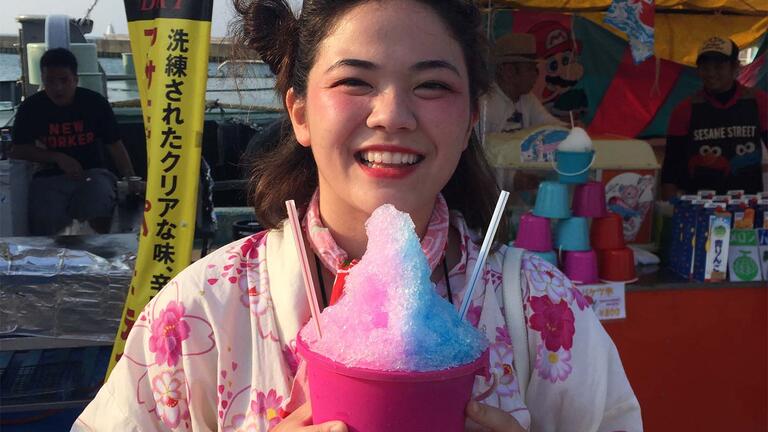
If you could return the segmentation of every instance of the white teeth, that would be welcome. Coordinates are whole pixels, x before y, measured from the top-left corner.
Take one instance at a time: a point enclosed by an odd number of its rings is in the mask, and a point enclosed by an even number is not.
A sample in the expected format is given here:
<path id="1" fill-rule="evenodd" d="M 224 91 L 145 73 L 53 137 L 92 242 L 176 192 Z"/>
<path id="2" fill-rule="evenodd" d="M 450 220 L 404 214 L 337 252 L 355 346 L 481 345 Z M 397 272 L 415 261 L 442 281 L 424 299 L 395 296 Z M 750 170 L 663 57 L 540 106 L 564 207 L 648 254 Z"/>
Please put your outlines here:
<path id="1" fill-rule="evenodd" d="M 364 151 L 360 155 L 363 160 L 370 163 L 379 163 L 391 165 L 410 165 L 416 163 L 419 158 L 416 154 L 393 152 L 386 152 Z"/>

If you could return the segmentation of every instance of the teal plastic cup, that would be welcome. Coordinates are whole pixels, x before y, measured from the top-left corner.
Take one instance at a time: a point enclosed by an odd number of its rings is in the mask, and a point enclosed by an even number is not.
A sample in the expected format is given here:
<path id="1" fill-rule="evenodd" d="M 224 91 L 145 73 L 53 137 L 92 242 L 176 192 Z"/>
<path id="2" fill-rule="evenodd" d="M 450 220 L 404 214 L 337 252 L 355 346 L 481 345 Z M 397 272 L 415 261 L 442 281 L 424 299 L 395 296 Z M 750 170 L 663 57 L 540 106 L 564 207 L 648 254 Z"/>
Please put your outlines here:
<path id="1" fill-rule="evenodd" d="M 533 212 L 534 215 L 547 218 L 560 219 L 570 218 L 571 214 L 568 188 L 566 184 L 549 181 L 540 183 L 538 190 Z"/>
<path id="2" fill-rule="evenodd" d="M 581 152 L 573 152 L 557 150 L 555 168 L 559 175 L 559 182 L 567 184 L 582 184 L 587 182 L 589 178 L 589 171 L 594 161 L 595 155 L 595 151 Z"/>
<path id="3" fill-rule="evenodd" d="M 590 249 L 589 236 L 589 230 L 588 219 L 583 217 L 571 217 L 571 218 L 560 220 L 556 229 L 556 237 L 555 248 L 559 250 L 568 251 L 586 251 Z"/>

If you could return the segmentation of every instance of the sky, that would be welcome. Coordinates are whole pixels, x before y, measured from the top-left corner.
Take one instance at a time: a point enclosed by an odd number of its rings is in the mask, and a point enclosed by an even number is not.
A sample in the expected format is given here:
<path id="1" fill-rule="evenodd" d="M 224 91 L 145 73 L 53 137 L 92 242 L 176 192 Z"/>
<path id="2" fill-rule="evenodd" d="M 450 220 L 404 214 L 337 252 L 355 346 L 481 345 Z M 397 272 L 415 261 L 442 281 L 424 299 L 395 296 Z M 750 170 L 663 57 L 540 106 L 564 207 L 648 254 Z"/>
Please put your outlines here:
<path id="1" fill-rule="evenodd" d="M 94 0 L 0 0 L 3 11 L 0 15 L 0 34 L 17 34 L 19 26 L 14 17 L 21 15 L 32 15 L 65 14 L 75 18 L 83 17 Z M 122 0 L 99 0 L 91 13 L 91 17 L 94 21 L 94 27 L 92 33 L 86 36 L 101 37 L 110 23 L 117 34 L 127 34 L 127 23 Z M 227 31 L 227 25 L 234 15 L 231 0 L 214 0 L 214 6 L 212 22 L 212 36 L 225 36 Z M 294 6 L 302 0 L 288 0 Z"/>

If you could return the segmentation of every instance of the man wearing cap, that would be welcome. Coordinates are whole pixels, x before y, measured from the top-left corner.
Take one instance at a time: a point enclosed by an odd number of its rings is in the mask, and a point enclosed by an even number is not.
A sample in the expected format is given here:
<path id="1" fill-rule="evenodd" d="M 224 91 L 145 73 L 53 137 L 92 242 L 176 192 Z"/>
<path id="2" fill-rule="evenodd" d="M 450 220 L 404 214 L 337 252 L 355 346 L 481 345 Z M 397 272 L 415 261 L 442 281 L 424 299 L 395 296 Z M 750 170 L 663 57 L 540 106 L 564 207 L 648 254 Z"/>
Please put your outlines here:
<path id="1" fill-rule="evenodd" d="M 536 53 L 536 41 L 532 35 L 523 33 L 511 33 L 500 38 L 496 41 L 493 52 L 496 82 L 492 87 L 488 100 L 485 131 L 489 133 L 498 132 L 513 132 L 517 130 L 543 125 L 563 125 L 560 121 L 550 114 L 534 94 L 530 93 L 538 78 L 538 69 Z"/>
<path id="2" fill-rule="evenodd" d="M 697 71 L 702 83 L 702 89 L 676 107 L 670 118 L 661 182 L 663 198 L 668 199 L 679 193 L 695 193 L 699 190 L 714 190 L 721 195 L 730 190 L 744 190 L 748 195 L 763 190 L 761 166 L 762 148 L 768 141 L 768 95 L 763 91 L 744 86 L 736 80 L 739 69 L 738 47 L 732 40 L 719 37 L 711 37 L 702 44 L 697 57 Z"/>

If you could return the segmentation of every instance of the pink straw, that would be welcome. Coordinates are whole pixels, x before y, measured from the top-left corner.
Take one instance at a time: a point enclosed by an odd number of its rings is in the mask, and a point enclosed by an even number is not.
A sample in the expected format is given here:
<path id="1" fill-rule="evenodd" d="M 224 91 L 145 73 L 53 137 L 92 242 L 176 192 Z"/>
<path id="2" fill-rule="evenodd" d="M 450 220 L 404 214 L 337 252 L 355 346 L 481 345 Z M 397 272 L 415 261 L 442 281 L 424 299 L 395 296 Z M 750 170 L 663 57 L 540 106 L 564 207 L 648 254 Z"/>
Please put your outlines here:
<path id="1" fill-rule="evenodd" d="M 299 220 L 297 211 L 294 200 L 289 200 L 285 202 L 290 223 L 292 227 L 293 235 L 301 266 L 302 274 L 312 317 L 314 320 L 319 339 L 322 335 L 319 320 L 320 310 L 315 287 L 303 238 L 301 226 Z"/>

